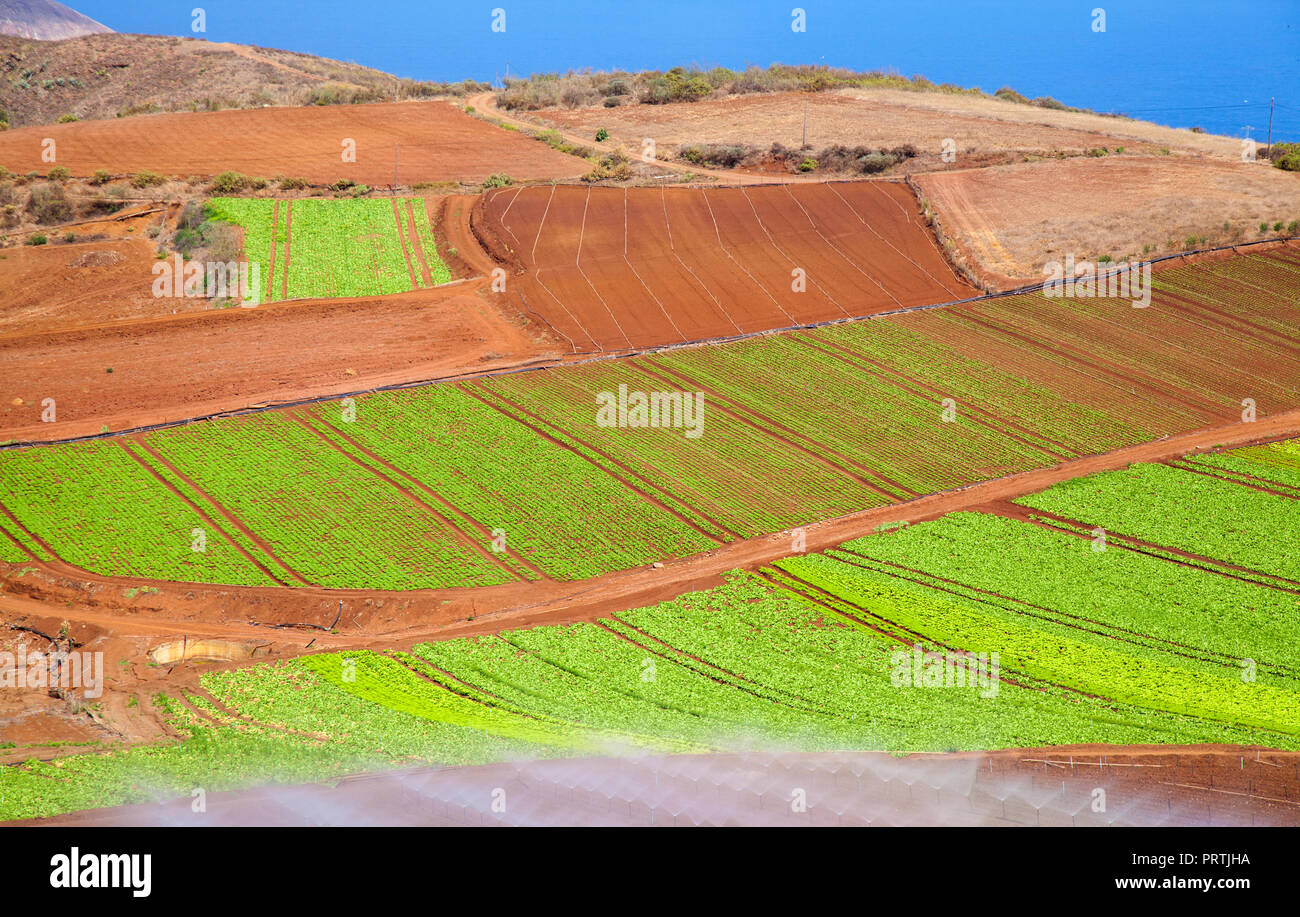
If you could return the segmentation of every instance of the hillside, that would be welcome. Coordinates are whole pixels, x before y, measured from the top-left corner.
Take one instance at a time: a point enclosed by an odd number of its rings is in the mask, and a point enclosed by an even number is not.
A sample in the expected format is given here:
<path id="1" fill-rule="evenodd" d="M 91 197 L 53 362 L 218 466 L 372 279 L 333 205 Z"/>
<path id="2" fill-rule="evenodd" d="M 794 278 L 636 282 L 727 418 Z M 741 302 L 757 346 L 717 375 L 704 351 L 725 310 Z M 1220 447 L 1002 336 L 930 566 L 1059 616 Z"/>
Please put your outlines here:
<path id="1" fill-rule="evenodd" d="M 384 101 L 425 97 L 477 87 L 474 83 L 445 85 L 401 79 L 371 68 L 292 52 L 187 38 L 108 33 L 51 42 L 0 36 L 0 105 L 11 127 L 51 123 L 68 114 L 82 120 L 112 118 L 152 112 L 208 110 L 317 103 Z"/>
<path id="2" fill-rule="evenodd" d="M 54 0 L 0 0 L 0 35 L 47 41 L 56 41 L 91 34 L 113 32 L 108 27 Z"/>

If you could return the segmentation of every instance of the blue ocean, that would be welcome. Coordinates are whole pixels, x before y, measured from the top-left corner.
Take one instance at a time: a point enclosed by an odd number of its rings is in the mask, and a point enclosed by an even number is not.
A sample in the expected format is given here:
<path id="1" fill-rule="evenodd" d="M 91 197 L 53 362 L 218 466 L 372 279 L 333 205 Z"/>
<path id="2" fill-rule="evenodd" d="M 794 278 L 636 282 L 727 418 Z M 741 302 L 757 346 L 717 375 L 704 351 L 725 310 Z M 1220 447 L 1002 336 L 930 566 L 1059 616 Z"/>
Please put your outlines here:
<path id="1" fill-rule="evenodd" d="M 1040 0 L 844 2 L 840 0 L 700 0 L 623 4 L 600 0 L 491 0 L 449 3 L 400 0 L 289 2 L 285 0 L 225 0 L 205 7 L 205 38 L 288 49 L 355 62 L 416 79 L 498 81 L 503 75 L 583 69 L 661 69 L 679 65 L 765 66 L 775 62 L 890 70 L 993 91 L 1007 85 L 1030 97 L 1049 95 L 1069 104 L 1239 137 L 1265 138 L 1274 98 L 1273 139 L 1300 141 L 1300 0 L 1253 0 L 1248 4 L 1203 0 Z M 121 32 L 193 35 L 192 5 L 113 0 L 73 0 L 69 5 Z M 795 31 L 798 10 L 805 30 Z"/>

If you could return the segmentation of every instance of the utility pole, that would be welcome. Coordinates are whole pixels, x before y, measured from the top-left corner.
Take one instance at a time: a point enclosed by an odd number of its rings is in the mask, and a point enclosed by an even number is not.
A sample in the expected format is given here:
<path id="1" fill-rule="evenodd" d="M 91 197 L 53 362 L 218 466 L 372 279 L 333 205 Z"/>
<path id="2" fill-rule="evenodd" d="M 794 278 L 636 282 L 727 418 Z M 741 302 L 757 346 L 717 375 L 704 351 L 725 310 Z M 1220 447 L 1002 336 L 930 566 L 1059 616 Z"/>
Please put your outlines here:
<path id="1" fill-rule="evenodd" d="M 1271 127 L 1273 118 L 1273 114 L 1275 102 L 1275 98 L 1270 98 L 1270 112 L 1268 126 L 1268 137 L 1266 147 L 1266 156 L 1271 157 Z"/>
<path id="2" fill-rule="evenodd" d="M 803 123 L 801 145 L 801 150 L 806 149 L 807 145 L 806 140 L 807 112 L 807 98 L 805 97 L 803 108 Z"/>

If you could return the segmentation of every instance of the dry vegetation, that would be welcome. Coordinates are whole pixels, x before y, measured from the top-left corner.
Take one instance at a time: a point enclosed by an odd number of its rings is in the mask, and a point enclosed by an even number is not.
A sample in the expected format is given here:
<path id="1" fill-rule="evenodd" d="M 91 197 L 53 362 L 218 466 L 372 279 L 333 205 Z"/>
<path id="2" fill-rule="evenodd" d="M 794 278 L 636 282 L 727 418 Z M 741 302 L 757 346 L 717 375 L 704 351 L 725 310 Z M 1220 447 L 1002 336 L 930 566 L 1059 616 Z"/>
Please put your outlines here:
<path id="1" fill-rule="evenodd" d="M 1109 256 L 1117 261 L 1149 258 L 1183 250 L 1244 242 L 1296 233 L 1300 210 L 1300 175 L 1269 167 L 1265 162 L 1247 163 L 1176 157 L 1111 156 L 1103 158 L 1082 157 L 1060 162 L 1038 162 L 914 176 L 914 182 L 944 228 L 988 273 L 1006 279 L 1041 280 L 1043 263 L 1073 254 L 1078 261 Z"/>
<path id="2" fill-rule="evenodd" d="M 259 107 L 267 105 L 332 104 L 414 99 L 487 90 L 488 86 L 472 82 L 443 84 L 401 79 L 370 68 L 292 52 L 178 37 L 98 34 L 53 43 L 0 36 L 0 106 L 12 127 L 56 122 L 62 118 L 101 119 L 157 112 Z"/>

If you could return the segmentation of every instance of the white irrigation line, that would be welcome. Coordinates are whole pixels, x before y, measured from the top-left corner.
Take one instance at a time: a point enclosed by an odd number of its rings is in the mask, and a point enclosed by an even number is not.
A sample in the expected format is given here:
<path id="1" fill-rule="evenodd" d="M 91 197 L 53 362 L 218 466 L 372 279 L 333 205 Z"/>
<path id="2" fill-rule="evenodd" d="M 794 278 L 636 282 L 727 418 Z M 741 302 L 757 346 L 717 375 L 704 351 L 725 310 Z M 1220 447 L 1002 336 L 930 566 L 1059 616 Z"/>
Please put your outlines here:
<path id="1" fill-rule="evenodd" d="M 1042 291 L 1042 283 L 1035 283 L 1010 290 L 986 294 L 948 302 L 911 306 L 880 312 L 791 326 L 662 345 L 623 352 L 595 352 L 585 359 L 561 362 L 538 360 L 526 365 L 493 371 L 473 372 L 386 385 L 323 396 L 318 396 L 256 407 L 222 411 L 122 430 L 42 441 L 19 441 L 0 444 L 0 452 L 38 446 L 69 444 L 115 438 L 227 417 L 240 416 L 327 402 L 376 393 L 513 375 L 572 365 L 581 365 L 735 342 L 764 336 L 871 320 Z M 1293 241 L 1282 237 L 1205 249 L 1191 250 L 1159 257 L 1147 263 L 1153 263 L 1194 255 L 1247 248 L 1258 245 Z"/>
<path id="2" fill-rule="evenodd" d="M 874 284 L 900 307 L 903 306 L 900 301 L 871 275 L 859 266 L 822 233 L 804 207 L 790 191 L 788 186 L 783 185 L 788 196 L 794 201 L 810 224 L 816 234 L 834 251 L 851 266 Z"/>
<path id="3" fill-rule="evenodd" d="M 792 323 L 796 321 L 794 317 L 787 312 L 773 294 L 754 277 L 728 250 L 722 240 L 719 227 L 705 189 L 699 189 L 708 209 L 714 228 L 719 247 L 722 251 L 736 266 L 740 268 L 753 283 L 768 296 L 787 319 Z"/>
<path id="4" fill-rule="evenodd" d="M 748 189 L 742 187 L 740 190 L 750 207 L 758 224 L 774 249 L 794 267 L 799 267 L 797 263 L 781 246 L 777 244 L 774 238 L 763 222 L 752 199 L 748 194 Z M 829 301 L 839 309 L 846 317 L 851 314 L 814 279 L 808 277 L 813 286 Z"/>
<path id="5" fill-rule="evenodd" d="M 603 296 L 582 269 L 580 261 L 583 240 L 585 236 L 585 221 L 590 202 L 591 190 L 589 185 L 584 202 L 584 206 L 577 249 L 575 257 L 575 267 L 601 303 L 624 338 L 629 348 L 633 347 L 632 342 Z"/>
<path id="6" fill-rule="evenodd" d="M 628 242 L 629 238 L 628 225 L 628 199 L 627 190 L 626 186 L 623 190 L 624 221 L 623 260 L 636 277 L 646 291 L 659 307 L 665 318 L 684 343 L 689 339 L 679 328 L 662 302 L 645 282 L 628 257 Z"/>
<path id="7" fill-rule="evenodd" d="M 951 295 L 958 295 L 957 291 L 950 288 L 941 280 L 932 274 L 891 242 L 873 227 L 857 212 L 856 208 L 832 186 L 828 184 L 826 186 L 840 199 L 854 216 L 874 235 L 896 252 L 900 256 L 944 289 Z"/>
<path id="8" fill-rule="evenodd" d="M 689 272 L 714 302 L 721 313 L 733 326 L 738 333 L 742 333 L 740 328 L 711 290 L 707 287 L 690 266 L 685 263 L 677 253 L 673 242 L 670 223 L 666 206 L 666 191 L 661 187 L 661 197 L 670 250 L 679 264 Z"/>

